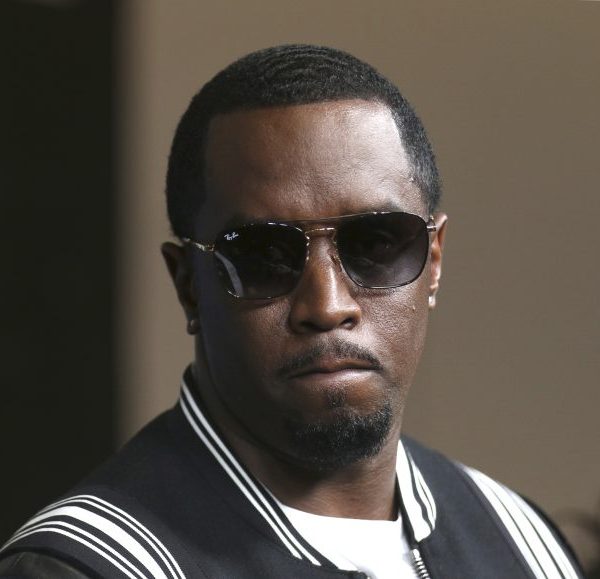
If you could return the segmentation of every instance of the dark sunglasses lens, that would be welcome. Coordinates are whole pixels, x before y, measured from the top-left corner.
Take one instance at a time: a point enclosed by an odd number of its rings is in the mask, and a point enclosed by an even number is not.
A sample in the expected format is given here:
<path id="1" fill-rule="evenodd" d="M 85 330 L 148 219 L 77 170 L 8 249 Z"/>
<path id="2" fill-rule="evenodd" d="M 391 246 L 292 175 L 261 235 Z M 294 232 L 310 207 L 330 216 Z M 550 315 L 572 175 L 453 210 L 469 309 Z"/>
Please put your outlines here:
<path id="1" fill-rule="evenodd" d="M 429 244 L 427 225 L 423 219 L 418 216 L 406 213 L 392 213 L 388 214 L 363 216 L 347 222 L 339 228 L 337 238 L 339 254 L 347 274 L 359 285 L 371 288 L 385 288 L 396 287 L 408 284 L 418 278 L 422 271 L 428 256 Z"/>
<path id="2" fill-rule="evenodd" d="M 241 227 L 223 234 L 216 240 L 214 254 L 218 272 L 228 291 L 238 297 L 248 299 L 263 299 L 281 296 L 291 291 L 295 286 L 302 273 L 306 257 L 306 239 L 302 231 L 294 227 L 280 224 L 260 224 Z"/>

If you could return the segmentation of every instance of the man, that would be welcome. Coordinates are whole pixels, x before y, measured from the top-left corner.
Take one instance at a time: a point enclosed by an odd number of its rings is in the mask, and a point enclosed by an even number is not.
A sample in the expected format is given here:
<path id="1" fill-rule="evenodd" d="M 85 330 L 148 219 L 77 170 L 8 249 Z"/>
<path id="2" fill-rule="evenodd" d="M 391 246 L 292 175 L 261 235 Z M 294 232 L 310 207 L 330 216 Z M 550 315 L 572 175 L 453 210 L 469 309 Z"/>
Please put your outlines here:
<path id="1" fill-rule="evenodd" d="M 429 311 L 436 305 L 447 216 L 437 211 L 440 189 L 434 158 L 422 125 L 396 88 L 367 64 L 333 49 L 302 45 L 277 47 L 248 55 L 221 72 L 196 95 L 177 128 L 169 163 L 167 197 L 172 229 L 182 244 L 165 243 L 162 251 L 195 342 L 195 362 L 185 371 L 179 405 L 152 422 L 109 462 L 57 502 L 33 517 L 4 547 L 4 573 L 30 577 L 284 577 L 471 578 L 580 577 L 576 564 L 555 529 L 524 499 L 480 473 L 454 463 L 408 439 L 400 439 L 404 405 L 423 346 Z"/>

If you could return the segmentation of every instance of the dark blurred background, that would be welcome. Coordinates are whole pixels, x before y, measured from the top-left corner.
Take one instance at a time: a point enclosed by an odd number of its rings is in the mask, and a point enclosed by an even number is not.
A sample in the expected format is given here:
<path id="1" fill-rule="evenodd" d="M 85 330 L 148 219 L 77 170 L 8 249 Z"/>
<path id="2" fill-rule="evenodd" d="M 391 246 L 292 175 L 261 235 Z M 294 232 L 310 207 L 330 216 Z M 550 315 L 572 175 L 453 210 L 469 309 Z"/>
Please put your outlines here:
<path id="1" fill-rule="evenodd" d="M 600 272 L 598 253 L 600 150 L 600 1 L 575 0 L 373 0 L 303 0 L 225 0 L 207 4 L 196 0 L 1 0 L 0 11 L 2 51 L 0 211 L 1 238 L 0 377 L 1 542 L 29 515 L 64 491 L 154 415 L 175 402 L 181 370 L 191 358 L 191 342 L 159 254 L 159 242 L 170 237 L 164 210 L 163 183 L 169 146 L 177 120 L 200 85 L 235 58 L 254 49 L 283 42 L 315 42 L 345 49 L 373 64 L 398 84 L 422 117 L 433 141 L 445 185 L 443 208 L 450 216 L 442 286 L 424 357 L 405 419 L 405 431 L 456 458 L 483 470 L 535 500 L 557 520 L 590 570 L 599 554 L 600 447 Z"/>
<path id="2" fill-rule="evenodd" d="M 115 448 L 114 293 L 114 209 L 115 179 L 114 166 L 115 14 L 112 2 L 20 2 L 3 0 L 0 4 L 2 54 L 0 210 L 0 289 L 0 381 L 2 392 L 0 407 L 2 504 L 0 508 L 0 538 L 3 542 L 25 516 L 61 493 Z"/>

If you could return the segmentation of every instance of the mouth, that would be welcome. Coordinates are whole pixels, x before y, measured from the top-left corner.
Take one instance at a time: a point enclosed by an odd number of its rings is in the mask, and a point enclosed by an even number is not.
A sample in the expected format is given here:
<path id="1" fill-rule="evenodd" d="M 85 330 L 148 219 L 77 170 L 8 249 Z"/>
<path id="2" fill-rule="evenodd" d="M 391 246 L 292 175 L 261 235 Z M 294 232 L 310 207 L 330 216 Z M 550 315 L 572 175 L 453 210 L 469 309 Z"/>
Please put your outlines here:
<path id="1" fill-rule="evenodd" d="M 322 359 L 313 364 L 304 367 L 296 371 L 289 376 L 291 378 L 301 378 L 313 375 L 330 375 L 331 378 L 338 376 L 360 374 L 366 372 L 370 372 L 376 369 L 375 365 L 363 360 L 343 359 Z"/>
<path id="2" fill-rule="evenodd" d="M 364 414 L 376 411 L 387 396 L 387 382 L 384 367 L 376 356 L 366 348 L 346 343 L 335 343 L 309 349 L 289 358 L 286 366 L 282 367 L 279 375 L 282 381 L 287 402 L 294 412 L 313 417 L 317 420 L 330 420 L 333 413 L 346 412 Z"/>
<path id="3" fill-rule="evenodd" d="M 359 384 L 369 379 L 376 370 L 376 366 L 363 360 L 343 359 L 320 359 L 315 363 L 304 367 L 289 375 L 289 379 L 297 384 L 312 388 L 335 387 L 348 387 Z"/>
<path id="4" fill-rule="evenodd" d="M 339 340 L 334 340 L 326 343 L 314 344 L 309 348 L 289 357 L 285 364 L 277 371 L 280 379 L 292 386 L 292 392 L 302 396 L 335 391 L 353 391 L 356 396 L 359 392 L 366 393 L 373 393 L 374 389 L 380 386 L 384 370 L 383 366 L 374 353 L 362 346 Z"/>

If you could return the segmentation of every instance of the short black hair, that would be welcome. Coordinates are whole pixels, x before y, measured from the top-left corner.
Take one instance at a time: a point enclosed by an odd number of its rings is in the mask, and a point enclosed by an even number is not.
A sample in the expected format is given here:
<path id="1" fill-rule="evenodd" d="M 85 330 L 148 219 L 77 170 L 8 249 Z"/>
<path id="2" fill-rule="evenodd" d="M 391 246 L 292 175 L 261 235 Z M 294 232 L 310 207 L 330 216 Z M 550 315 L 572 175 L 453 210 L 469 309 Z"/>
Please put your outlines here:
<path id="1" fill-rule="evenodd" d="M 251 53 L 232 63 L 201 88 L 194 97 L 179 123 L 173 140 L 168 166 L 166 188 L 168 213 L 173 233 L 179 237 L 192 237 L 195 221 L 205 197 L 204 162 L 205 141 L 210 121 L 216 115 L 240 110 L 353 99 L 358 99 L 379 102 L 390 108 L 413 170 L 412 177 L 423 193 L 429 212 L 433 211 L 439 203 L 441 188 L 434 155 L 422 123 L 396 86 L 370 65 L 343 51 L 327 47 L 301 44 L 276 46 Z"/>

